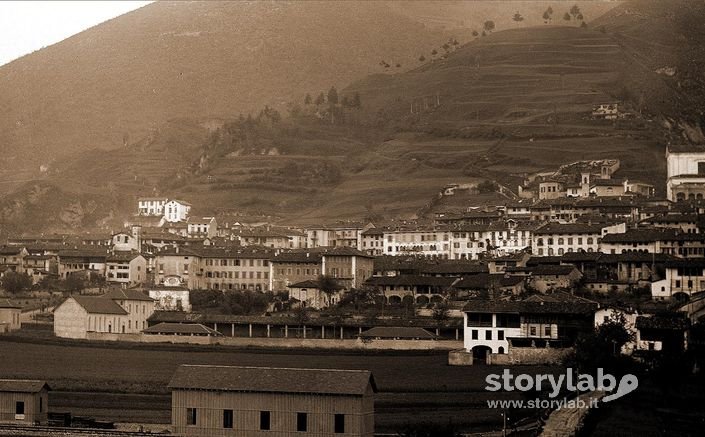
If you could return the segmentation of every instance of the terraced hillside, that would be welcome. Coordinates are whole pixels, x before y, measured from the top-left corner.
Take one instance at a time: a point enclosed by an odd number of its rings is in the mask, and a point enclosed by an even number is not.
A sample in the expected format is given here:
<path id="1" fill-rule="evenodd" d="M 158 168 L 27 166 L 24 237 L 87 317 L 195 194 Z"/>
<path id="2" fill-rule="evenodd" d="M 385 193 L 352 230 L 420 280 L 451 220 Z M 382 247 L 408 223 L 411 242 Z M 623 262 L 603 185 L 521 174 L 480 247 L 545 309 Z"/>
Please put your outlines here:
<path id="1" fill-rule="evenodd" d="M 341 91 L 341 95 L 361 94 L 362 106 L 354 124 L 331 125 L 319 120 L 286 120 L 264 127 L 253 138 L 241 132 L 223 132 L 224 120 L 174 121 L 153 132 L 147 140 L 117 151 L 82 154 L 69 164 L 58 165 L 46 178 L 70 190 L 117 191 L 125 198 L 156 193 L 181 197 L 193 203 L 197 211 L 231 210 L 276 215 L 289 222 L 310 223 L 377 215 L 412 217 L 426 208 L 444 184 L 496 179 L 512 190 L 525 172 L 551 169 L 579 159 L 618 158 L 623 162 L 620 176 L 650 181 L 660 190 L 664 179 L 663 148 L 665 115 L 649 113 L 648 100 L 635 99 L 629 84 L 637 78 L 648 87 L 667 87 L 660 74 L 634 63 L 627 50 L 609 33 L 595 29 L 559 26 L 544 26 L 497 32 L 461 47 L 443 59 L 429 63 L 405 73 L 371 76 Z M 619 102 L 633 117 L 615 122 L 594 120 L 589 115 L 594 104 Z"/>

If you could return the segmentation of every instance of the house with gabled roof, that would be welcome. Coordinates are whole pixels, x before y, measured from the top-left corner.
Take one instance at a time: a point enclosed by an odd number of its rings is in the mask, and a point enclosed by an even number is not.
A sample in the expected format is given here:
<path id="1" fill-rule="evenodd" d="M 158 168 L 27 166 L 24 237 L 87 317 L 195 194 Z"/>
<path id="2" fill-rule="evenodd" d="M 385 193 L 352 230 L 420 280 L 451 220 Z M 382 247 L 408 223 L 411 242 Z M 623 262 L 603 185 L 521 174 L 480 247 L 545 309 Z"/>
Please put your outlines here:
<path id="1" fill-rule="evenodd" d="M 180 365 L 169 384 L 172 394 L 172 423 L 174 434 L 203 437 L 228 435 L 235 432 L 254 437 L 272 435 L 294 435 L 306 433 L 319 436 L 345 436 L 374 437 L 374 394 L 377 390 L 375 381 L 370 371 L 363 370 L 305 369 L 262 367 L 195 365 Z"/>
<path id="2" fill-rule="evenodd" d="M 48 401 L 48 393 L 51 389 L 45 381 L 41 380 L 9 379 L 0 379 L 0 422 L 22 425 L 46 425 L 47 423 L 49 406 Z"/>
<path id="3" fill-rule="evenodd" d="M 154 300 L 138 290 L 130 289 L 123 290 L 115 289 L 102 296 L 71 295 L 60 304 L 54 311 L 54 332 L 57 337 L 86 339 L 90 333 L 136 334 L 147 328 L 147 320 L 154 311 Z"/>

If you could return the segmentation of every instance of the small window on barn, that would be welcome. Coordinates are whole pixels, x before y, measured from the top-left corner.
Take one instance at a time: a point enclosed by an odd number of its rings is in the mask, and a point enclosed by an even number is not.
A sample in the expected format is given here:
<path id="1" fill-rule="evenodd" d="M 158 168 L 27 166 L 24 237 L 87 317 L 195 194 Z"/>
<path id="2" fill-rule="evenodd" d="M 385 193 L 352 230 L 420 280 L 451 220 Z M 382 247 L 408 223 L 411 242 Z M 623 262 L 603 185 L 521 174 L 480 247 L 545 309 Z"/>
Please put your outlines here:
<path id="1" fill-rule="evenodd" d="M 25 412 L 25 405 L 24 401 L 17 401 L 16 404 L 16 416 L 24 416 Z"/>
<path id="2" fill-rule="evenodd" d="M 334 432 L 337 433 L 345 433 L 345 415 L 343 414 L 335 414 L 334 417 Z"/>
<path id="3" fill-rule="evenodd" d="M 197 423 L 197 409 L 195 408 L 187 408 L 186 413 L 187 417 L 186 418 L 187 425 L 195 426 Z"/>
<path id="4" fill-rule="evenodd" d="M 223 410 L 223 428 L 233 429 L 233 425 L 234 421 L 233 419 L 234 417 L 233 410 Z"/>
<path id="5" fill-rule="evenodd" d="M 260 411 L 260 430 L 270 430 L 270 411 Z"/>
<path id="6" fill-rule="evenodd" d="M 297 431 L 300 432 L 306 432 L 307 430 L 307 413 L 302 412 L 298 412 L 300 413 L 297 413 Z"/>

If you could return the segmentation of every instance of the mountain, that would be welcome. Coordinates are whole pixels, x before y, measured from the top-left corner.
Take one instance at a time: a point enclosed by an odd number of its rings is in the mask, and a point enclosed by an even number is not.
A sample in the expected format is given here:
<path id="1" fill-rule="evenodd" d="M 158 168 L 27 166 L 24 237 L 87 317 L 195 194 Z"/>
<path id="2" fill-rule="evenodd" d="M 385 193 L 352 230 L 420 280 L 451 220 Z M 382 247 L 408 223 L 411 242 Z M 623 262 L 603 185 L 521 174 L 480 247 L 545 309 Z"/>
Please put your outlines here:
<path id="1" fill-rule="evenodd" d="M 650 112 L 668 117 L 668 127 L 683 137 L 679 140 L 700 143 L 705 142 L 703 130 L 705 99 L 705 23 L 705 3 L 685 0 L 675 0 L 666 2 L 655 0 L 633 0 L 620 5 L 597 19 L 591 24 L 610 35 L 621 48 L 636 71 L 641 71 L 641 75 L 627 75 L 624 86 L 629 89 L 632 99 L 640 103 Z"/>
<path id="2" fill-rule="evenodd" d="M 668 141 L 697 141 L 699 130 L 698 93 L 702 92 L 697 75 L 687 68 L 702 61 L 696 46 L 691 57 L 684 56 L 681 48 L 697 45 L 699 30 L 686 16 L 698 11 L 687 7 L 666 10 L 669 3 L 637 1 L 618 5 L 604 16 L 579 27 L 575 21 L 529 26 L 516 25 L 462 42 L 441 55 L 426 58 L 392 73 L 375 63 L 371 76 L 353 78 L 346 86 L 338 86 L 340 96 L 360 95 L 361 109 L 345 109 L 345 121 L 331 124 L 326 105 L 301 105 L 306 115 L 279 120 L 253 112 L 253 119 L 232 114 L 223 117 L 211 111 L 170 119 L 147 130 L 148 134 L 111 150 L 82 151 L 57 162 L 43 177 L 46 183 L 83 196 L 112 192 L 123 198 L 157 193 L 190 201 L 198 212 L 237 211 L 277 216 L 289 223 L 307 223 L 375 216 L 412 217 L 437 206 L 436 195 L 445 184 L 496 180 L 512 190 L 526 173 L 549 170 L 579 159 L 619 158 L 622 163 L 619 176 L 651 182 L 662 192 L 665 175 L 664 144 Z M 615 122 L 592 119 L 593 105 L 616 102 L 630 116 Z M 415 23 L 435 21 L 418 9 L 401 14 L 393 6 L 374 4 L 395 16 L 415 15 Z M 445 207 L 465 207 L 468 201 L 494 203 L 503 200 L 501 196 L 479 197 L 441 205 Z M 455 33 L 453 21 L 435 20 L 450 33 Z M 658 33 L 649 44 L 648 32 Z"/>
<path id="3" fill-rule="evenodd" d="M 511 21 L 517 5 L 512 2 L 459 2 L 374 2 L 370 1 L 220 2 L 175 2 L 159 1 L 94 27 L 66 40 L 0 67 L 0 146 L 2 153 L 0 168 L 16 169 L 28 163 L 33 169 L 65 154 L 92 149 L 114 149 L 135 143 L 169 121 L 188 118 L 232 118 L 241 113 L 257 112 L 265 105 L 280 107 L 292 101 L 301 101 L 306 93 L 316 94 L 335 85 L 339 87 L 369 74 L 404 70 L 417 66 L 420 55 L 439 47 L 451 37 L 465 43 L 485 20 L 496 19 L 498 29 L 536 21 L 540 12 L 526 6 L 525 21 Z M 613 6 L 590 1 L 578 3 L 595 16 Z"/>

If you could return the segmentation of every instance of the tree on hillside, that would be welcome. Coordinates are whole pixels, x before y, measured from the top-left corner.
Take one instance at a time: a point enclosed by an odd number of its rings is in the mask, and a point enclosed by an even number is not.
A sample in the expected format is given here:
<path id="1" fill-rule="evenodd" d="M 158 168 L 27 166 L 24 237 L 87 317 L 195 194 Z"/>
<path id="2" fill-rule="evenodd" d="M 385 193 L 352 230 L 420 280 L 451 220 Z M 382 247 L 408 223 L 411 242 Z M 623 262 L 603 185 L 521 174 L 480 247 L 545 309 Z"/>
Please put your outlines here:
<path id="1" fill-rule="evenodd" d="M 564 20 L 566 21 L 570 21 L 571 19 L 570 13 L 566 12 L 563 17 Z"/>
<path id="2" fill-rule="evenodd" d="M 546 24 L 550 21 L 551 17 L 551 15 L 547 12 L 549 11 L 545 11 L 543 15 L 543 19 L 545 24 Z"/>
<path id="3" fill-rule="evenodd" d="M 304 104 L 306 105 L 310 105 L 312 102 L 312 98 L 310 94 L 308 93 L 307 93 L 304 100 Z"/>
<path id="4" fill-rule="evenodd" d="M 478 37 L 479 35 L 478 31 L 477 30 L 473 30 L 472 32 L 472 36 L 474 37 Z"/>
<path id="5" fill-rule="evenodd" d="M 325 103 L 325 96 L 323 92 L 321 92 L 317 97 L 315 101 L 316 106 L 317 105 L 321 105 Z"/>
<path id="6" fill-rule="evenodd" d="M 577 20 L 582 21 L 584 20 L 584 17 L 582 13 L 580 13 L 576 16 Z"/>
<path id="7" fill-rule="evenodd" d="M 399 64 L 398 62 L 396 65 L 396 68 L 400 68 L 401 66 L 400 62 Z"/>
<path id="8" fill-rule="evenodd" d="M 580 26 L 582 28 L 587 28 L 588 26 L 586 22 L 584 21 L 583 21 Z"/>
<path id="9" fill-rule="evenodd" d="M 442 45 L 442 48 L 446 51 L 448 51 L 450 49 L 450 45 L 447 43 L 446 43 Z"/>
<path id="10" fill-rule="evenodd" d="M 433 56 L 436 56 L 438 53 L 439 52 L 435 49 L 434 48 L 431 52 L 432 57 Z"/>
<path id="11" fill-rule="evenodd" d="M 554 11 L 553 10 L 551 6 L 548 6 L 547 10 L 545 11 L 550 15 L 552 15 Z"/>
<path id="12" fill-rule="evenodd" d="M 496 192 L 498 187 L 496 183 L 492 181 L 488 180 L 485 180 L 477 185 L 478 192 L 482 194 L 487 194 L 491 193 Z"/>
<path id="13" fill-rule="evenodd" d="M 483 30 L 481 36 L 484 37 L 487 35 L 486 31 Z"/>
<path id="14" fill-rule="evenodd" d="M 423 61 L 424 63 L 426 59 L 424 55 L 422 55 L 419 57 L 419 61 L 423 63 Z"/>
<path id="15" fill-rule="evenodd" d="M 576 4 L 572 6 L 569 11 L 570 15 L 574 18 L 577 19 L 578 15 L 581 14 L 580 8 L 579 8 L 577 4 Z"/>
<path id="16" fill-rule="evenodd" d="M 520 13 L 516 12 L 513 17 L 512 19 L 517 22 L 520 22 L 524 20 L 524 18 Z"/>
<path id="17" fill-rule="evenodd" d="M 338 104 L 338 94 L 336 89 L 333 85 L 328 92 L 327 99 L 328 97 L 328 102 L 330 105 L 334 105 Z"/>
<path id="18" fill-rule="evenodd" d="M 31 278 L 25 273 L 20 273 L 9 271 L 3 276 L 1 281 L 3 289 L 7 292 L 11 294 L 16 294 L 22 291 L 31 287 L 32 283 Z"/>
<path id="19" fill-rule="evenodd" d="M 486 20 L 488 21 L 485 21 L 483 27 L 486 32 L 490 33 L 495 29 L 495 25 L 494 21 L 490 20 Z"/>

